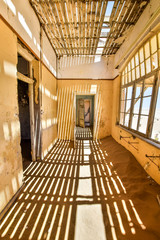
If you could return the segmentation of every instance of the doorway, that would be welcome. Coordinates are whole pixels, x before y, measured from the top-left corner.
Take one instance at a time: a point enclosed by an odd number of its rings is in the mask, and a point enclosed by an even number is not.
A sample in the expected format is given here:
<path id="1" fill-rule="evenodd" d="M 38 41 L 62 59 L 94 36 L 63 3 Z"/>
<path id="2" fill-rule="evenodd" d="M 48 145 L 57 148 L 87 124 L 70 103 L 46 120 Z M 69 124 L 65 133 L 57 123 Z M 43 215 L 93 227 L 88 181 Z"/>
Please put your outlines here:
<path id="1" fill-rule="evenodd" d="M 93 132 L 94 114 L 94 95 L 76 95 L 76 139 L 88 139 L 92 140 L 93 138 Z"/>
<path id="2" fill-rule="evenodd" d="M 29 88 L 29 84 L 23 81 L 18 79 L 17 89 L 18 95 L 19 116 L 20 124 L 21 144 L 20 142 L 21 147 L 21 151 L 23 164 L 23 170 L 24 170 L 28 167 L 32 160 L 31 149 L 31 138 L 30 113 Z M 22 56 L 18 54 L 18 60 L 17 71 L 27 77 L 29 77 L 29 62 L 24 58 Z"/>

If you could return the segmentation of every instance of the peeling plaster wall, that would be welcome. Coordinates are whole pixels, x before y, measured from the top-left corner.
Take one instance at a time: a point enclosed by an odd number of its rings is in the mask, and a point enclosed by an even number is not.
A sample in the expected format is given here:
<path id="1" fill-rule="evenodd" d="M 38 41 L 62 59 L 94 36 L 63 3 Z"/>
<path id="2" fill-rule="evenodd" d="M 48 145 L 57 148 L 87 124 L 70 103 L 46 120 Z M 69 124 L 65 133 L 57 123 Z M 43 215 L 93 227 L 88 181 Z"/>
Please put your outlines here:
<path id="1" fill-rule="evenodd" d="M 22 180 L 23 174 L 21 153 L 20 142 L 20 125 L 18 115 L 18 110 L 17 87 L 16 69 L 17 59 L 17 38 L 15 34 L 0 20 L 0 81 L 0 143 L 1 141 L 0 148 L 0 213 L 4 207 L 22 185 Z"/>
<path id="2" fill-rule="evenodd" d="M 60 58 L 58 66 L 58 78 L 77 79 L 84 79 L 82 78 L 91 79 L 113 79 L 117 74 L 118 76 L 118 71 L 113 68 L 114 64 L 114 56 L 105 57 L 95 56 L 96 57 L 90 56 L 77 56 L 73 57 L 64 57 Z"/>
<path id="3" fill-rule="evenodd" d="M 74 134 L 74 119 L 73 115 L 74 103 L 74 93 L 75 91 L 79 93 L 94 93 L 95 89 L 98 93 L 98 105 L 96 110 L 98 115 L 97 133 L 97 137 L 99 138 L 103 138 L 110 135 L 111 133 L 112 108 L 112 85 L 113 81 L 105 80 L 58 80 L 58 133 L 58 137 L 61 139 L 69 140 L 73 140 Z"/>
<path id="4" fill-rule="evenodd" d="M 144 141 L 137 137 L 136 139 L 132 139 L 133 142 L 138 142 L 138 144 L 134 144 L 134 145 L 137 149 L 137 150 L 123 139 L 120 140 L 120 135 L 127 137 L 132 135 L 115 124 L 117 123 L 118 118 L 119 104 L 120 84 L 120 76 L 113 81 L 113 96 L 112 103 L 113 101 L 112 117 L 112 135 L 115 140 L 122 145 L 132 153 L 140 164 L 144 167 L 146 171 L 156 182 L 160 184 L 160 172 L 156 166 L 145 157 L 145 153 L 146 154 L 150 156 L 153 155 L 158 156 L 156 155 L 160 155 L 160 149 L 157 148 Z M 154 160 L 156 164 L 159 164 L 159 160 L 158 158 Z M 147 162 L 149 162 L 149 166 L 147 168 Z"/>
<path id="5" fill-rule="evenodd" d="M 45 66 L 42 66 L 42 83 L 41 87 L 42 95 L 42 105 L 41 110 L 42 114 L 41 118 L 42 124 L 42 157 L 44 157 L 54 144 L 56 142 L 57 138 L 57 91 L 57 87 L 56 78 L 49 72 Z"/>

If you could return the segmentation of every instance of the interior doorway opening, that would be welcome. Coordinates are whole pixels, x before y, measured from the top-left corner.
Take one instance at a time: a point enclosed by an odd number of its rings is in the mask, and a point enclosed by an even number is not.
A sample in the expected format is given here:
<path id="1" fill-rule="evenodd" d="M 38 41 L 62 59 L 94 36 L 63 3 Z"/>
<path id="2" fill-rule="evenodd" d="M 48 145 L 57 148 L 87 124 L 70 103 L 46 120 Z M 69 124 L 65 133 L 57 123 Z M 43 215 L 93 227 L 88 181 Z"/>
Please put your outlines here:
<path id="1" fill-rule="evenodd" d="M 94 95 L 76 95 L 76 139 L 88 139 L 92 140 L 93 138 L 93 132 L 94 114 Z"/>
<path id="2" fill-rule="evenodd" d="M 25 170 L 31 162 L 32 161 L 31 148 L 31 139 L 30 112 L 29 90 L 29 84 L 25 82 L 18 79 L 18 97 L 19 115 L 20 127 L 21 133 L 20 131 L 21 137 L 21 149 L 23 165 L 23 170 Z M 19 72 L 25 76 L 29 77 L 29 62 L 24 58 L 20 55 L 18 53 L 18 63 L 17 68 L 18 72 Z"/>

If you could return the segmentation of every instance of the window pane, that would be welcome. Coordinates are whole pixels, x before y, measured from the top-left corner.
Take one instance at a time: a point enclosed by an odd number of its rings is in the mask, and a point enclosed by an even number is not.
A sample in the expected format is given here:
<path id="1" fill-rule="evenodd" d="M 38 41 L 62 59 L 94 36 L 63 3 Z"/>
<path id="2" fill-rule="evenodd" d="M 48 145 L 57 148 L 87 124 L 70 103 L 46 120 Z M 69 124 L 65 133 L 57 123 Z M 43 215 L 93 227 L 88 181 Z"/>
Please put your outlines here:
<path id="1" fill-rule="evenodd" d="M 156 69 L 158 66 L 158 60 L 157 53 L 155 53 L 155 54 L 151 56 L 152 70 Z"/>
<path id="2" fill-rule="evenodd" d="M 125 120 L 124 124 L 127 128 L 128 127 L 129 121 L 129 114 L 125 114 Z"/>
<path id="3" fill-rule="evenodd" d="M 158 46 L 160 49 L 160 31 L 158 34 Z"/>
<path id="4" fill-rule="evenodd" d="M 136 69 L 136 78 L 137 80 L 140 76 L 139 66 L 137 66 Z"/>
<path id="5" fill-rule="evenodd" d="M 132 81 L 136 80 L 135 79 L 135 69 L 133 69 L 132 72 Z"/>
<path id="6" fill-rule="evenodd" d="M 127 74 L 125 74 L 124 77 L 124 84 L 128 83 L 127 82 Z"/>
<path id="7" fill-rule="evenodd" d="M 151 63 L 150 58 L 146 60 L 146 73 L 152 72 L 151 71 Z"/>
<path id="8" fill-rule="evenodd" d="M 143 96 L 147 96 L 152 95 L 153 86 L 154 80 L 154 76 L 151 77 L 147 79 L 145 79 L 144 90 Z"/>
<path id="9" fill-rule="evenodd" d="M 131 81 L 131 73 L 130 71 L 128 77 L 130 78 L 128 79 L 130 83 Z"/>
<path id="10" fill-rule="evenodd" d="M 136 91 L 135 98 L 136 98 L 140 97 L 142 92 L 143 82 L 142 81 L 136 84 Z"/>
<path id="11" fill-rule="evenodd" d="M 131 65 L 129 61 L 128 66 L 128 71 L 132 70 L 131 69 Z"/>
<path id="12" fill-rule="evenodd" d="M 121 93 L 121 100 L 125 100 L 126 96 L 126 88 L 122 88 Z"/>
<path id="13" fill-rule="evenodd" d="M 140 56 L 140 62 L 143 62 L 144 60 L 144 52 L 142 47 L 139 52 Z"/>
<path id="14" fill-rule="evenodd" d="M 157 141 L 160 141 L 160 86 L 159 84 L 159 89 L 157 101 L 155 115 L 153 125 L 152 133 L 151 138 Z"/>
<path id="15" fill-rule="evenodd" d="M 126 112 L 125 110 L 126 113 L 130 112 L 131 102 L 131 100 L 127 100 L 126 103 Z"/>
<path id="16" fill-rule="evenodd" d="M 139 65 L 139 59 L 138 52 L 135 56 L 135 64 L 136 66 Z"/>
<path id="17" fill-rule="evenodd" d="M 124 113 L 120 113 L 120 124 L 124 125 L 123 124 L 124 120 Z"/>
<path id="18" fill-rule="evenodd" d="M 145 74 L 145 67 L 144 62 L 140 65 L 141 69 L 141 76 L 144 76 Z"/>
<path id="19" fill-rule="evenodd" d="M 157 41 L 156 34 L 151 40 L 151 54 L 152 54 L 157 51 Z"/>
<path id="20" fill-rule="evenodd" d="M 145 134 L 146 134 L 148 120 L 148 116 L 141 116 L 140 118 L 139 131 Z"/>
<path id="21" fill-rule="evenodd" d="M 124 112 L 125 105 L 125 101 L 121 101 L 121 108 L 120 112 Z"/>
<path id="22" fill-rule="evenodd" d="M 138 102 L 137 99 L 135 99 L 133 111 L 133 113 L 137 113 L 138 115 L 140 106 L 141 99 L 138 99 Z"/>
<path id="23" fill-rule="evenodd" d="M 131 60 L 131 64 L 132 70 L 135 66 L 134 61 L 134 56 Z"/>
<path id="24" fill-rule="evenodd" d="M 127 99 L 131 99 L 132 98 L 132 94 L 133 86 L 129 86 L 131 87 L 128 87 L 127 92 Z"/>
<path id="25" fill-rule="evenodd" d="M 150 55 L 150 49 L 149 42 L 147 42 L 144 47 L 145 53 L 145 59 L 147 59 Z"/>
<path id="26" fill-rule="evenodd" d="M 133 113 L 132 122 L 131 128 L 135 130 L 137 130 L 138 116 L 139 115 L 134 115 Z"/>
<path id="27" fill-rule="evenodd" d="M 124 85 L 124 75 L 122 75 L 122 85 Z"/>
<path id="28" fill-rule="evenodd" d="M 144 99 L 143 97 L 142 107 L 141 114 L 149 115 L 150 108 L 151 98 L 152 97 L 145 97 Z"/>

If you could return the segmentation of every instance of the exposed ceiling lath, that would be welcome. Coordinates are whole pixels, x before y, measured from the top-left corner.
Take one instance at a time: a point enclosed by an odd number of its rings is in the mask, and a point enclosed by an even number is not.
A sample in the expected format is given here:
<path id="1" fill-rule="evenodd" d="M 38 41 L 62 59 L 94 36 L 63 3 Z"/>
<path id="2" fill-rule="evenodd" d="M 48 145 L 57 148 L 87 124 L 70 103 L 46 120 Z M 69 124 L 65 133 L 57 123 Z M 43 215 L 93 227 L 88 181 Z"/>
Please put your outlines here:
<path id="1" fill-rule="evenodd" d="M 29 0 L 39 19 L 42 24 L 45 31 L 58 57 L 65 55 L 69 56 L 72 55 L 111 55 L 116 53 L 125 38 L 125 34 L 131 26 L 135 25 L 140 16 L 150 0 L 129 0 L 123 1 L 117 0 L 113 1 L 99 0 L 100 1 L 92 0 Z"/>

